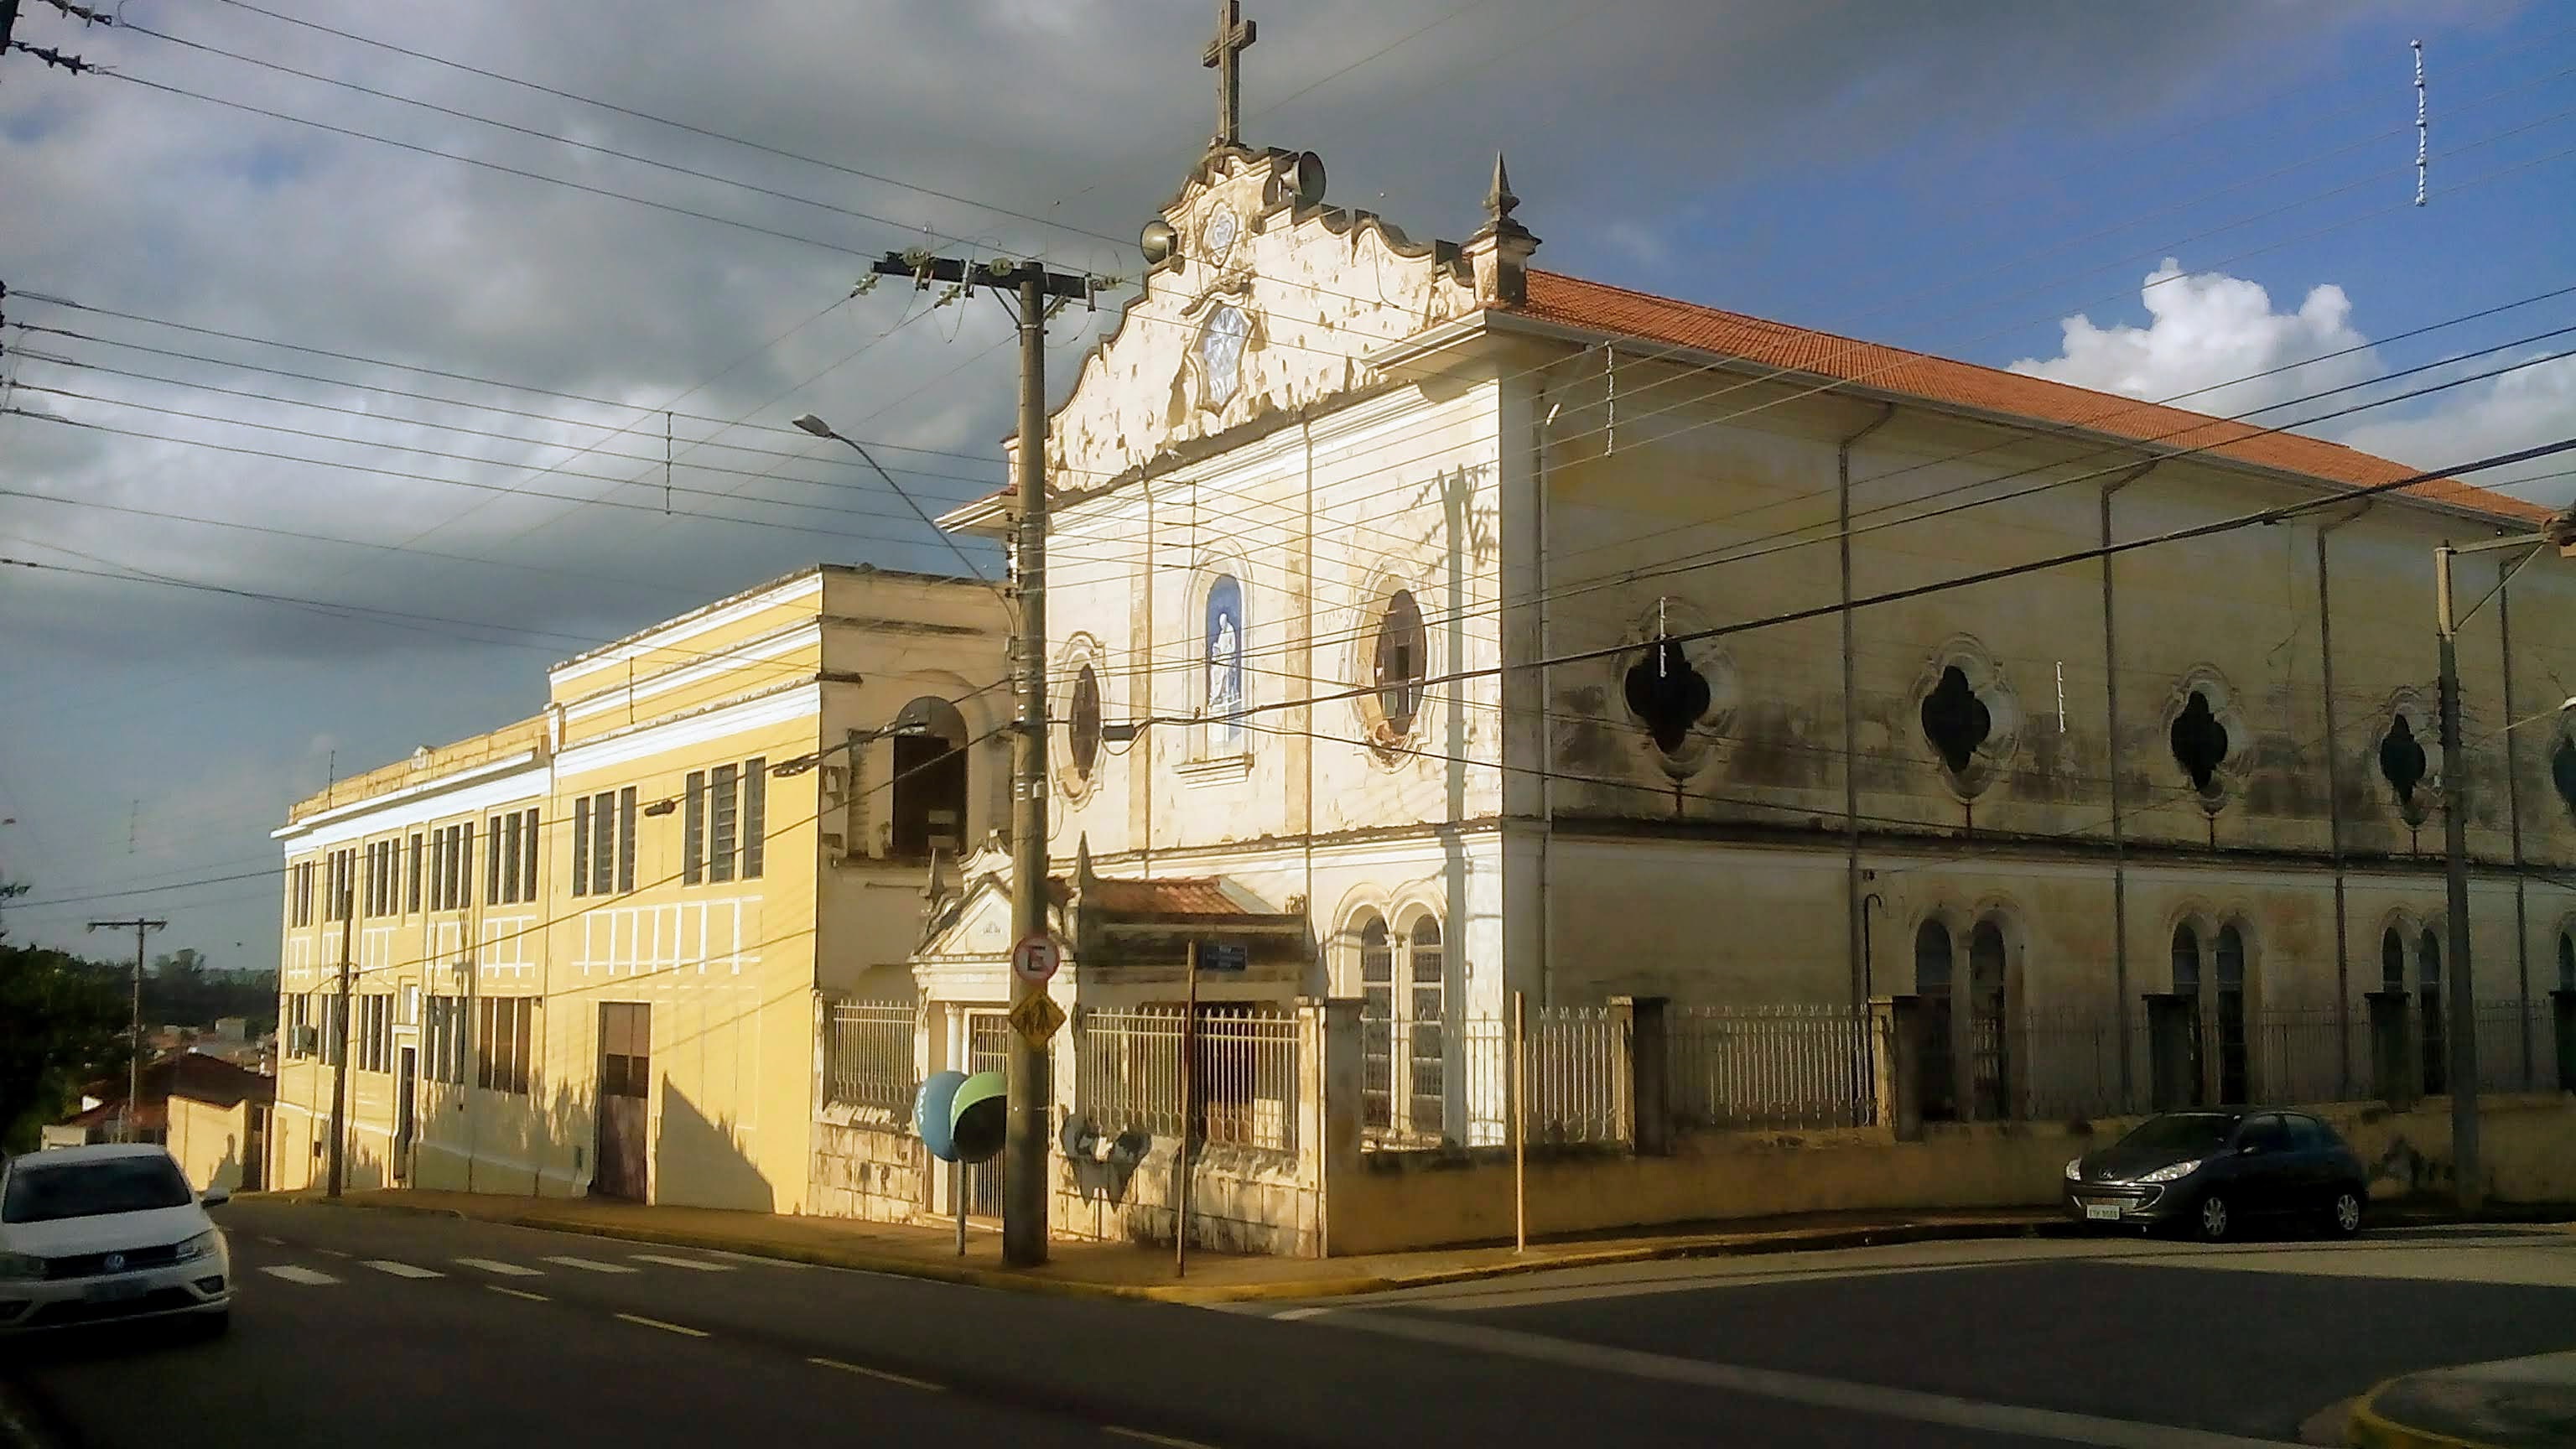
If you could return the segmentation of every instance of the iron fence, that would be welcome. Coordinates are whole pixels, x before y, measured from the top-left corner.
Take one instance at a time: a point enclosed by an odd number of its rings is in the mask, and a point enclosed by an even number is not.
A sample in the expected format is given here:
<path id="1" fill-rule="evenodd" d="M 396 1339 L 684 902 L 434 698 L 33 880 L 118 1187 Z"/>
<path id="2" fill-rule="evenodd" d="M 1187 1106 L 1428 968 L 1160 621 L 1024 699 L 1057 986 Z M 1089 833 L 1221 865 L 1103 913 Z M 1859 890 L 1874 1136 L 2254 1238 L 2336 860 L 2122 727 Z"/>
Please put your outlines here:
<path id="1" fill-rule="evenodd" d="M 1707 1129 L 1775 1129 L 1865 1125 L 1876 1120 L 1871 1019 L 1867 1015 L 1831 1006 L 1692 1006 L 1667 1009 L 1667 1091 L 1676 1126 Z"/>
<path id="2" fill-rule="evenodd" d="M 2479 1001 L 2475 1027 L 2480 1090 L 2506 1092 L 2555 1090 L 2556 1084 L 2553 1005 L 2547 998 Z"/>
<path id="3" fill-rule="evenodd" d="M 2369 1090 L 2366 1071 L 2356 1062 L 2352 1047 L 2356 1031 L 2367 1033 L 2367 1002 L 2356 1002 L 2346 1009 L 2329 1006 L 2266 1009 L 2256 1013 L 2249 1033 L 2254 1060 L 2252 1094 L 2273 1102 L 2326 1103 L 2361 1096 Z"/>
<path id="4" fill-rule="evenodd" d="M 2032 1120 L 2086 1119 L 2145 1111 L 2149 1093 L 2144 1010 L 2125 1013 L 2072 1007 L 2024 1011 L 2008 1036 L 2018 1060 L 2007 1061 L 2017 1116 Z M 2124 1082 L 2123 1051 L 2128 1059 Z"/>
<path id="5" fill-rule="evenodd" d="M 830 1005 L 827 1021 L 826 1064 L 826 1102 L 887 1115 L 896 1123 L 907 1121 L 917 1080 L 915 1065 L 915 1010 L 910 1002 L 843 1002 Z"/>
<path id="6" fill-rule="evenodd" d="M 1202 1005 L 1191 1051 L 1195 1064 L 1188 1095 L 1195 1141 L 1293 1154 L 1297 1147 L 1300 1023 L 1295 1016 L 1254 1006 Z M 1113 1135 L 1134 1128 L 1161 1139 L 1178 1139 L 1183 1125 L 1182 1051 L 1187 1012 L 1176 1007 L 1082 1011 L 1075 1017 L 1073 1037 L 1078 1108 L 1099 1130 Z"/>
<path id="7" fill-rule="evenodd" d="M 1389 1043 L 1366 1063 L 1371 1074 L 1364 1086 L 1363 1147 L 1375 1151 L 1501 1146 L 1511 1142 L 1514 1040 L 1510 1021 L 1490 1016 L 1450 1016 L 1387 1024 L 1376 1033 L 1363 1021 L 1363 1043 Z M 1630 1022 L 1628 1012 L 1603 1005 L 1529 1009 L 1524 1020 L 1528 1141 L 1549 1144 L 1618 1143 L 1633 1140 Z"/>

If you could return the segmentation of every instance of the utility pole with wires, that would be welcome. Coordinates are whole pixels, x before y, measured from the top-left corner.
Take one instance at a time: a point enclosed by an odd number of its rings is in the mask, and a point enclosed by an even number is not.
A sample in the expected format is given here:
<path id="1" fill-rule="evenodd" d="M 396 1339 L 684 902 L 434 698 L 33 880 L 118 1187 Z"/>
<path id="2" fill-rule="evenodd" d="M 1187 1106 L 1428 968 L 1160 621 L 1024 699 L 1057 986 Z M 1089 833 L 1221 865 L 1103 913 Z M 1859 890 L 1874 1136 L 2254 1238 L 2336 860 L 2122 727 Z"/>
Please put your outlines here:
<path id="1" fill-rule="evenodd" d="M 340 1198 L 344 1183 L 348 1062 L 350 1043 L 350 1012 L 353 981 L 352 934 L 354 926 L 354 886 L 355 864 L 353 858 L 350 870 L 341 873 L 331 893 L 342 923 L 336 1014 L 332 1027 L 333 1091 L 328 1150 L 327 1197 Z"/>
<path id="2" fill-rule="evenodd" d="M 93 921 L 87 922 L 87 931 L 132 929 L 136 934 L 136 951 L 132 990 L 132 1054 L 129 1067 L 129 1093 L 125 1106 L 121 1134 L 125 1142 L 137 1141 L 134 1123 L 141 1104 L 141 1083 L 144 1043 L 140 1006 L 146 959 L 146 939 L 149 932 L 167 928 L 166 919 L 136 918 Z"/>
<path id="3" fill-rule="evenodd" d="M 1018 698 L 1013 750 L 1012 819 L 1014 940 L 1047 935 L 1047 796 L 1044 551 L 1047 522 L 1045 325 L 1055 309 L 1075 297 L 1092 304 L 1103 279 L 1079 273 L 1053 271 L 1036 262 L 974 262 L 914 252 L 884 255 L 872 268 L 873 277 L 910 277 L 919 291 L 938 281 L 948 287 L 943 302 L 980 288 L 1006 294 L 1013 300 L 1021 347 L 1014 564 L 1018 617 L 1012 648 Z M 1031 1268 L 1047 1261 L 1050 1234 L 1051 1040 L 1042 1044 L 1015 1030 L 1010 1037 L 1003 1204 L 1003 1259 L 1010 1266 Z M 1047 989 L 1012 975 L 1012 1007 Z"/>

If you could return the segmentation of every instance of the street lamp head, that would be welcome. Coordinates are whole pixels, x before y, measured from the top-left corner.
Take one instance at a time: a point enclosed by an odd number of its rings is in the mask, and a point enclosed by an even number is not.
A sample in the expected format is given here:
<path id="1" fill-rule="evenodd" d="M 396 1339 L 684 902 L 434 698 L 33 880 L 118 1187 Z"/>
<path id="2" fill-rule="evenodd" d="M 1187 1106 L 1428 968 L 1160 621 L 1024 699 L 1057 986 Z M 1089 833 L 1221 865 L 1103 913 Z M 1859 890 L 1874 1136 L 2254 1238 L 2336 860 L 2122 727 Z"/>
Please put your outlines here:
<path id="1" fill-rule="evenodd" d="M 837 436 L 829 424 L 816 415 L 809 412 L 798 416 L 791 420 L 794 426 L 814 436 L 827 438 Z"/>

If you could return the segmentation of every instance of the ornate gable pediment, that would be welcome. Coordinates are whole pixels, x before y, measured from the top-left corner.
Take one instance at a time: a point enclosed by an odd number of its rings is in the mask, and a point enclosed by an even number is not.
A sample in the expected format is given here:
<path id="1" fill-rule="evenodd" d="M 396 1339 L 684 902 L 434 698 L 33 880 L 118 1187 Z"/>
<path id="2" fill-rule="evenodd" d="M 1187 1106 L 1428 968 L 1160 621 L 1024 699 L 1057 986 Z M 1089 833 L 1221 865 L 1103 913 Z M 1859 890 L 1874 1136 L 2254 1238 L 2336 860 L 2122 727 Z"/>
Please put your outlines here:
<path id="1" fill-rule="evenodd" d="M 1323 164 L 1311 153 L 1221 145 L 1210 150 L 1147 229 L 1144 292 L 1124 309 L 1118 327 L 1087 355 L 1068 400 L 1052 414 L 1051 486 L 1059 491 L 1095 486 L 1185 445 L 1379 381 L 1366 359 L 1380 349 L 1482 307 L 1475 273 L 1455 243 L 1416 243 L 1372 213 L 1323 205 Z"/>

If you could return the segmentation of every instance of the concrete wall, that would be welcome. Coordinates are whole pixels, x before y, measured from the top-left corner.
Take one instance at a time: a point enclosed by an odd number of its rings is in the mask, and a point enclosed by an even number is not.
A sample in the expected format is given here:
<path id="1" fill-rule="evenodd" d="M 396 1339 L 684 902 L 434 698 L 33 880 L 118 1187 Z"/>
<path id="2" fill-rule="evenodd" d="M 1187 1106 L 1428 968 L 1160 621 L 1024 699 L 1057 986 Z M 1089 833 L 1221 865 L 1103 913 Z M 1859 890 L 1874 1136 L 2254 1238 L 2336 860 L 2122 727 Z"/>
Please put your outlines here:
<path id="1" fill-rule="evenodd" d="M 201 1192 L 214 1189 L 233 1191 L 242 1187 L 245 1177 L 245 1155 L 251 1148 L 249 1125 L 252 1104 L 246 1101 L 225 1107 L 175 1096 L 168 1099 L 169 1133 L 165 1144 L 179 1163 L 191 1184 Z"/>
<path id="2" fill-rule="evenodd" d="M 933 1165 L 920 1139 L 901 1129 L 854 1120 L 848 1109 L 826 1107 L 814 1123 L 813 1176 L 808 1208 L 814 1214 L 895 1223 L 925 1221 L 930 1213 L 927 1174 Z"/>
<path id="3" fill-rule="evenodd" d="M 2058 1201 L 2065 1162 L 2122 1135 L 2135 1119 L 2094 1121 L 2086 1131 L 2058 1123 L 1934 1125 L 1920 1142 L 1892 1143 L 1865 1131 L 1788 1134 L 1699 1134 L 1683 1138 L 1669 1157 L 1642 1157 L 1610 1151 L 1533 1154 L 1526 1169 L 1529 1232 L 1544 1235 L 1832 1211 L 1910 1211 L 2051 1206 Z M 1511 1238 L 1514 1221 L 1513 1178 L 1507 1154 L 1367 1154 L 1335 1163 L 1328 1187 L 1331 1246 L 1335 1254 L 1367 1253 Z M 2576 1202 L 2576 1102 L 2562 1096 L 2488 1098 L 2482 1138 L 2491 1199 L 2502 1202 Z M 2374 1170 L 2374 1197 L 2447 1190 L 2450 1137 L 2446 1101 L 2400 1113 L 2349 1105 L 2318 1108 Z"/>

